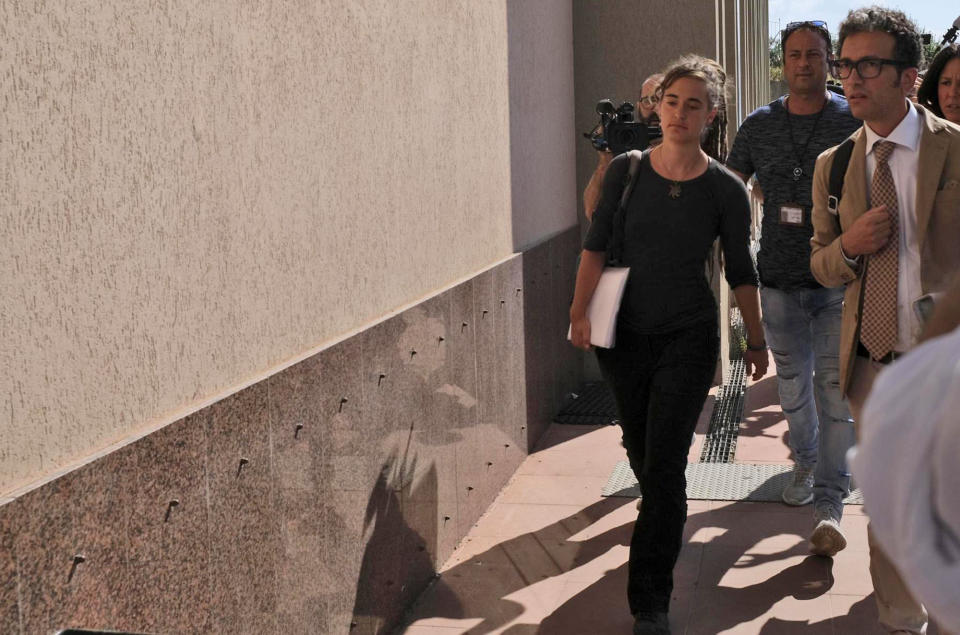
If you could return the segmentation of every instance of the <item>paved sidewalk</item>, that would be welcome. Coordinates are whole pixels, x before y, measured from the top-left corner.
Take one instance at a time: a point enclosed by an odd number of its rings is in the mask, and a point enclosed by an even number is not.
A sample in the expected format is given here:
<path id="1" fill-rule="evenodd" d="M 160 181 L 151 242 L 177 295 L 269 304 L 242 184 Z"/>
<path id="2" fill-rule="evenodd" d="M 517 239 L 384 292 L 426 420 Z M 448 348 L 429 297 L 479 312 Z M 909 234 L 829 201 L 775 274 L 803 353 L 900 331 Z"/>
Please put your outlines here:
<path id="1" fill-rule="evenodd" d="M 633 625 L 625 600 L 627 548 L 636 511 L 634 499 L 600 497 L 600 492 L 616 462 L 625 459 L 617 427 L 553 425 L 494 503 L 443 568 L 441 576 L 419 601 L 404 632 L 410 635 L 436 635 L 506 633 L 510 635 L 629 634 Z M 676 570 L 670 620 L 674 634 L 860 634 L 880 633 L 869 574 L 865 516 L 859 506 L 846 506 L 842 524 L 849 546 L 834 559 L 809 556 L 806 539 L 812 528 L 812 507 L 792 508 L 782 504 L 691 500 L 683 547 Z M 747 390 L 744 421 L 738 442 L 737 461 L 789 463 L 785 421 L 777 403 L 775 377 L 768 377 Z M 712 396 L 706 404 L 690 459 L 696 461 L 713 404 Z"/>

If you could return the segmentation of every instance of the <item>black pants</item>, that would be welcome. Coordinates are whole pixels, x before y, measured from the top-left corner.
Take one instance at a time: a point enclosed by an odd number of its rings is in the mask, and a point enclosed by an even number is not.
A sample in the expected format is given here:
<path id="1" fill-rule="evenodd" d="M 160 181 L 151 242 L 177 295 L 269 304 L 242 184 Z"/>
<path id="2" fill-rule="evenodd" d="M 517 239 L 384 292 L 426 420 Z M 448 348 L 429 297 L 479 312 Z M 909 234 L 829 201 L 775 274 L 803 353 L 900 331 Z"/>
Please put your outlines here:
<path id="1" fill-rule="evenodd" d="M 618 328 L 615 349 L 595 349 L 601 370 L 615 395 L 626 449 L 631 466 L 641 485 L 642 499 L 640 512 L 632 536 L 629 559 L 628 598 L 632 615 L 642 611 L 667 611 L 673 587 L 673 571 L 682 543 L 682 535 L 687 513 L 685 471 L 691 438 L 714 376 L 719 347 L 718 330 L 715 321 L 664 334 L 640 335 L 623 326 Z"/>

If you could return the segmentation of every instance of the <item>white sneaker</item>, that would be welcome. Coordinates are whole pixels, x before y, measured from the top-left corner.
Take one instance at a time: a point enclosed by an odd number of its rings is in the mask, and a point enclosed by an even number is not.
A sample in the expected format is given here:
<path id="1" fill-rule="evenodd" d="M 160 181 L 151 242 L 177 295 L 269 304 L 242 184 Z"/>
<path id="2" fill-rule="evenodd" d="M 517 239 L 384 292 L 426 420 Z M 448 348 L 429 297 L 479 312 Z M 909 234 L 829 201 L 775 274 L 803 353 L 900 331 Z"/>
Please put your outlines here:
<path id="1" fill-rule="evenodd" d="M 815 515 L 816 526 L 809 539 L 811 553 L 821 556 L 832 557 L 845 548 L 847 544 L 845 537 L 840 528 L 839 519 L 831 509 L 818 509 Z"/>
<path id="2" fill-rule="evenodd" d="M 814 473 L 814 467 L 807 467 L 795 466 L 793 473 L 793 482 L 784 489 L 782 493 L 782 500 L 787 504 L 793 506 L 800 506 L 808 504 L 813 501 Z"/>

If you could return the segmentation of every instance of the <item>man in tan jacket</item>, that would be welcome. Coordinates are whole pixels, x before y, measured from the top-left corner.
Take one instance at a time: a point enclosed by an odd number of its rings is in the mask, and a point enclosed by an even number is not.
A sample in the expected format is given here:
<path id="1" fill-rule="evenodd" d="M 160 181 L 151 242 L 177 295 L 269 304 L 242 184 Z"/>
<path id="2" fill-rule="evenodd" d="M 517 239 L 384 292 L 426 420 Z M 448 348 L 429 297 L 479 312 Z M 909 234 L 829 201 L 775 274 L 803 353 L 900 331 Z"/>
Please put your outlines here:
<path id="1" fill-rule="evenodd" d="M 841 80 L 853 115 L 865 123 L 851 138 L 854 142 L 839 201 L 829 198 L 829 174 L 838 148 L 827 150 L 818 158 L 814 178 L 811 272 L 823 286 L 846 286 L 840 341 L 840 381 L 857 422 L 876 373 L 915 345 L 922 326 L 913 304 L 924 295 L 940 290 L 960 267 L 960 128 L 907 101 L 918 71 L 920 52 L 916 27 L 902 12 L 874 7 L 850 12 L 839 31 L 839 56 L 833 63 L 834 74 Z M 924 633 L 927 620 L 926 610 L 913 599 L 897 572 L 871 538 L 871 572 L 878 603 L 881 623 L 891 632 Z"/>

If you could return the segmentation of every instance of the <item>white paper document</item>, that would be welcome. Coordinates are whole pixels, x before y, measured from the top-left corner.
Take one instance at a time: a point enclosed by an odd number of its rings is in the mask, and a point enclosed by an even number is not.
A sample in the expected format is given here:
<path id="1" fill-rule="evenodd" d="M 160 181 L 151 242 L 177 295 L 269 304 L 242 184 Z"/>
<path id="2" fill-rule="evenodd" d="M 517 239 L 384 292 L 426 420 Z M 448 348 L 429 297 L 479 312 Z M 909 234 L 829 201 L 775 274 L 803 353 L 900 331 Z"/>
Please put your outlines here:
<path id="1" fill-rule="evenodd" d="M 612 348 L 615 343 L 616 321 L 629 273 L 629 267 L 605 267 L 587 309 L 587 314 L 591 327 L 591 333 L 590 342 L 595 346 L 606 348 Z M 568 339 L 571 339 L 571 330 L 568 329 Z"/>

